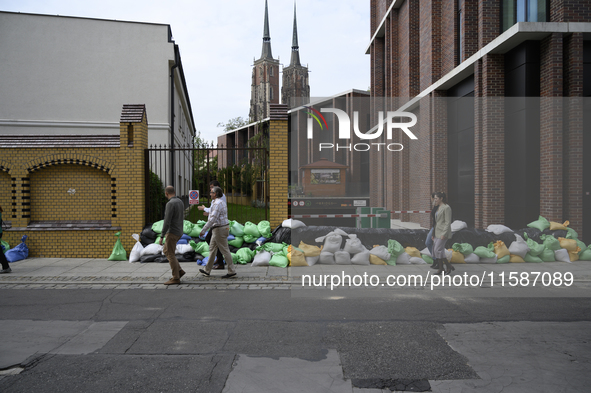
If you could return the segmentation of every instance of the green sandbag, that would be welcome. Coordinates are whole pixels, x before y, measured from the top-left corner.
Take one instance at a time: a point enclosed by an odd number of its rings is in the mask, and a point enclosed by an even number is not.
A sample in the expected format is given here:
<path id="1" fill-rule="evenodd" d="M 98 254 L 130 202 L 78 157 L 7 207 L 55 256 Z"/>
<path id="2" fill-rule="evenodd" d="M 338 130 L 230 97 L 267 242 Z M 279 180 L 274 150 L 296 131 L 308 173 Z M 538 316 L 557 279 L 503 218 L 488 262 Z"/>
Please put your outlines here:
<path id="1" fill-rule="evenodd" d="M 579 260 L 582 261 L 591 261 L 591 248 L 589 247 L 584 251 L 579 253 Z"/>
<path id="2" fill-rule="evenodd" d="M 574 239 L 578 239 L 578 234 L 575 230 L 571 228 L 567 228 L 567 234 L 566 238 Z"/>
<path id="3" fill-rule="evenodd" d="M 244 235 L 244 226 L 243 226 L 239 223 L 235 221 L 231 221 L 229 222 L 230 226 L 230 234 L 234 235 L 236 237 L 243 237 Z"/>
<path id="4" fill-rule="evenodd" d="M 183 225 L 183 233 L 188 235 L 193 231 L 194 225 L 194 224 L 187 220 L 184 220 Z"/>
<path id="5" fill-rule="evenodd" d="M 261 246 L 257 247 L 256 250 L 257 252 L 261 250 L 267 251 L 273 253 L 278 253 L 283 251 L 284 247 L 288 246 L 287 245 L 286 243 L 278 243 L 269 242 L 265 243 Z"/>
<path id="6" fill-rule="evenodd" d="M 209 246 L 206 242 L 202 242 L 196 243 L 195 241 L 191 240 L 189 244 L 195 251 L 197 253 L 205 257 L 209 255 Z"/>
<path id="7" fill-rule="evenodd" d="M 534 257 L 539 255 L 543 252 L 544 248 L 545 248 L 543 244 L 538 243 L 532 239 L 528 237 L 527 233 L 524 233 L 524 237 L 528 246 L 530 249 L 529 254 Z"/>
<path id="8" fill-rule="evenodd" d="M 477 246 L 473 253 L 477 255 L 481 258 L 494 258 L 496 254 L 495 255 L 494 251 L 490 250 L 490 248 L 482 246 Z"/>
<path id="9" fill-rule="evenodd" d="M 390 259 L 386 261 L 385 261 L 388 265 L 395 266 L 397 258 L 405 251 L 404 247 L 398 242 L 395 240 L 391 239 L 387 241 L 389 242 L 387 247 L 390 254 Z"/>
<path id="10" fill-rule="evenodd" d="M 558 250 L 561 248 L 560 243 L 554 236 L 550 235 L 541 235 L 540 238 L 543 242 L 544 247 L 547 249 L 554 251 Z"/>
<path id="11" fill-rule="evenodd" d="M 202 229 L 203 228 L 196 225 L 195 224 L 191 232 L 187 234 L 189 236 L 193 238 L 197 238 L 200 237 L 200 233 Z"/>
<path id="12" fill-rule="evenodd" d="M 235 239 L 230 241 L 228 241 L 228 244 L 232 246 L 237 248 L 241 248 L 244 242 L 244 240 L 242 236 L 235 236 Z"/>
<path id="13" fill-rule="evenodd" d="M 255 240 L 261 237 L 261 233 L 258 229 L 257 225 L 249 221 L 245 223 L 244 228 L 244 232 L 245 236 L 249 235 L 255 238 Z"/>
<path id="14" fill-rule="evenodd" d="M 455 243 L 451 246 L 453 250 L 461 253 L 465 256 L 472 254 L 474 251 L 472 246 L 468 243 Z"/>
<path id="15" fill-rule="evenodd" d="M 127 260 L 127 256 L 126 252 L 121 243 L 120 237 L 121 233 L 122 232 L 118 232 L 114 234 L 117 236 L 117 239 L 112 252 L 109 258 L 107 259 L 110 261 L 125 261 Z"/>
<path id="16" fill-rule="evenodd" d="M 539 253 L 539 258 L 543 260 L 541 261 L 548 262 L 555 262 L 555 256 L 554 251 L 549 249 L 545 248 L 543 252 L 540 255 Z"/>
<path id="17" fill-rule="evenodd" d="M 260 236 L 258 237 L 247 234 L 245 234 L 243 238 L 245 240 L 243 241 L 250 244 L 251 243 L 257 242 L 256 241 Z"/>
<path id="18" fill-rule="evenodd" d="M 550 226 L 550 222 L 545 218 L 540 215 L 538 219 L 538 220 L 535 221 L 528 224 L 527 223 L 527 227 L 539 229 L 540 231 L 544 231 L 544 230 L 549 228 Z"/>
<path id="19" fill-rule="evenodd" d="M 421 254 L 422 259 L 428 264 L 433 264 L 433 260 L 430 256 L 425 254 Z"/>
<path id="20" fill-rule="evenodd" d="M 243 248 L 240 248 L 236 253 L 236 259 L 234 262 L 242 264 L 245 264 L 251 262 L 254 257 L 255 253 L 257 252 L 246 247 Z"/>
<path id="21" fill-rule="evenodd" d="M 279 252 L 274 254 L 269 262 L 269 265 L 272 266 L 278 267 L 285 268 L 289 265 L 289 261 L 286 255 L 282 252 Z"/>
<path id="22" fill-rule="evenodd" d="M 268 239 L 272 236 L 271 226 L 269 222 L 264 220 L 262 222 L 261 220 L 257 226 L 257 227 L 261 235 L 262 236 Z"/>
<path id="23" fill-rule="evenodd" d="M 578 239 L 575 239 L 577 243 L 577 246 L 582 250 L 579 253 L 579 254 L 587 250 L 588 248 L 583 242 Z"/>
<path id="24" fill-rule="evenodd" d="M 158 234 L 161 234 L 162 232 L 164 221 L 165 220 L 161 220 L 157 222 L 155 222 L 152 226 L 152 230 Z"/>
<path id="25" fill-rule="evenodd" d="M 502 264 L 511 262 L 510 261 L 510 255 L 507 255 L 499 259 L 497 259 L 497 263 Z"/>
<path id="26" fill-rule="evenodd" d="M 582 250 L 578 252 L 580 253 L 579 254 L 585 251 L 588 247 L 581 241 L 571 233 L 569 232 L 568 234 L 567 232 L 566 239 L 576 240 L 577 246 Z M 576 232 L 575 233 L 576 235 Z"/>
<path id="27" fill-rule="evenodd" d="M 527 252 L 524 258 L 523 258 L 525 262 L 534 263 L 539 263 L 543 262 L 542 259 L 537 256 L 533 255 L 529 252 Z"/>
<path id="28" fill-rule="evenodd" d="M 0 240 L 2 246 L 4 246 L 4 253 L 10 249 L 9 243 L 3 240 Z"/>

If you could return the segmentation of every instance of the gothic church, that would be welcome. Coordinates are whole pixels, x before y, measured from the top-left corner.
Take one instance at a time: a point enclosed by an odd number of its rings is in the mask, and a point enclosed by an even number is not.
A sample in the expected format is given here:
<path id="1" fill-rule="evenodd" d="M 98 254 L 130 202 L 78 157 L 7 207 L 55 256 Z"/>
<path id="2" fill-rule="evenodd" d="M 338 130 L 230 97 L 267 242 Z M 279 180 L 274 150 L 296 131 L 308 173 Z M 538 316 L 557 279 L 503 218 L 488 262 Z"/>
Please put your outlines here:
<path id="1" fill-rule="evenodd" d="M 267 0 L 265 0 L 265 9 L 263 42 L 261 58 L 254 62 L 252 74 L 251 96 L 249 117 L 251 122 L 259 121 L 269 117 L 270 109 L 270 104 L 278 104 L 281 94 L 281 102 L 291 108 L 303 105 L 309 102 L 310 94 L 308 68 L 301 65 L 300 61 L 297 28 L 296 9 L 294 3 L 294 17 L 291 58 L 289 66 L 283 68 L 282 83 L 283 88 L 279 88 L 280 71 L 279 70 L 280 62 L 272 56 Z"/>

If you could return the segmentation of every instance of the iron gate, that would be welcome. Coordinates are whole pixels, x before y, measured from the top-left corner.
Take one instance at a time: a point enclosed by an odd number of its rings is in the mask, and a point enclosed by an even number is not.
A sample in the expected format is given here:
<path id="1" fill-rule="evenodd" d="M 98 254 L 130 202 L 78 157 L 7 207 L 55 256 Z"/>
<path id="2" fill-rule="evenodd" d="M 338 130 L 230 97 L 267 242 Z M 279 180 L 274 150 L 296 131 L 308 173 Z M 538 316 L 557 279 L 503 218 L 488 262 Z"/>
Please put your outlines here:
<path id="1" fill-rule="evenodd" d="M 198 146 L 172 147 L 162 146 L 151 146 L 145 150 L 145 173 L 146 223 L 152 223 L 163 219 L 167 200 L 164 195 L 164 187 L 171 185 L 175 186 L 176 193 L 183 201 L 188 211 L 186 218 L 192 222 L 208 219 L 195 205 L 189 206 L 189 190 L 199 190 L 200 204 L 204 204 L 208 207 L 210 203 L 209 184 L 211 180 L 218 180 L 226 196 L 228 204 L 228 218 L 243 224 L 247 221 L 256 222 L 269 219 L 269 180 L 268 176 L 269 154 L 268 149 L 263 147 L 231 147 L 202 145 Z"/>

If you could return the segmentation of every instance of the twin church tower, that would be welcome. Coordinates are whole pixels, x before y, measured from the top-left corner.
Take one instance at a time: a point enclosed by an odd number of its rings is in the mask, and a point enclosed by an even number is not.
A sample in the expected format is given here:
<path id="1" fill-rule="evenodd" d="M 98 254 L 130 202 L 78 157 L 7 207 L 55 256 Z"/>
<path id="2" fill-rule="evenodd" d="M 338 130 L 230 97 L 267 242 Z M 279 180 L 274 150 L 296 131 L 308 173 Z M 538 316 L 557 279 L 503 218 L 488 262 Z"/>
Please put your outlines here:
<path id="1" fill-rule="evenodd" d="M 272 56 L 267 0 L 265 0 L 265 10 L 263 40 L 261 59 L 255 60 L 252 73 L 251 97 L 249 118 L 251 122 L 262 120 L 270 116 L 269 104 L 278 104 L 281 95 L 281 102 L 291 108 L 309 103 L 310 93 L 308 68 L 301 65 L 300 60 L 297 30 L 296 9 L 294 3 L 294 18 L 290 66 L 283 67 L 282 84 L 281 90 L 279 89 L 280 69 L 280 62 Z"/>

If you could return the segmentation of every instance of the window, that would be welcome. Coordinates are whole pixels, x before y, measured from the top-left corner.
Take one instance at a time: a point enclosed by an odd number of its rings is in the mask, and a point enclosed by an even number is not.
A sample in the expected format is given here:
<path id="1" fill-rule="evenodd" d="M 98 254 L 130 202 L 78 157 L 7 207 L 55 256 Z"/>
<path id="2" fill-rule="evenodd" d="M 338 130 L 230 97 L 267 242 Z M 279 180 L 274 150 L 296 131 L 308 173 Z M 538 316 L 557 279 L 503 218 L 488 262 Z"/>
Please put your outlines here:
<path id="1" fill-rule="evenodd" d="M 270 76 L 274 76 L 273 67 L 270 67 Z"/>
<path id="2" fill-rule="evenodd" d="M 546 22 L 548 19 L 548 11 L 549 1 L 545 0 L 503 0 L 501 10 L 501 21 L 502 33 L 518 22 Z"/>

